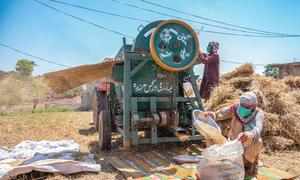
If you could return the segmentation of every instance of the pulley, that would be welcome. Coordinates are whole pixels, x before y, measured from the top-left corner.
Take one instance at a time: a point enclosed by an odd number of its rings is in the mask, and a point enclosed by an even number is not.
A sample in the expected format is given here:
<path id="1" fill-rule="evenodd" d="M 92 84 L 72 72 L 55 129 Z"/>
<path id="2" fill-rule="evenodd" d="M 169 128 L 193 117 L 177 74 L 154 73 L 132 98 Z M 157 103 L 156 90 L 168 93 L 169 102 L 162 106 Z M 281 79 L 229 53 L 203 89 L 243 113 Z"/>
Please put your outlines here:
<path id="1" fill-rule="evenodd" d="M 170 71 L 179 71 L 184 70 L 192 66 L 195 62 L 198 56 L 199 50 L 199 42 L 196 34 L 194 30 L 186 23 L 182 21 L 178 20 L 166 20 L 158 24 L 158 25 L 152 33 L 150 40 L 150 51 L 152 55 L 155 62 L 163 68 Z"/>

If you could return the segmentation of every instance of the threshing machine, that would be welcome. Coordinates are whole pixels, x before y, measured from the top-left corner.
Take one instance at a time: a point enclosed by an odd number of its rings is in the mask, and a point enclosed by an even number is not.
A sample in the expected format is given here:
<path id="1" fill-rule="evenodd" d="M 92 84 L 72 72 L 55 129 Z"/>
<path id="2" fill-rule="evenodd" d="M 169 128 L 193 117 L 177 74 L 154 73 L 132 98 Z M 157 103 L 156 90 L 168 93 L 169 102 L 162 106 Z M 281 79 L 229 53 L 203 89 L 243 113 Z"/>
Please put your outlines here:
<path id="1" fill-rule="evenodd" d="M 199 42 L 196 34 L 192 28 L 187 24 L 179 20 L 154 21 L 144 27 L 139 33 L 132 44 L 127 44 L 125 38 L 123 38 L 123 46 L 117 54 L 114 61 L 118 62 L 112 66 L 112 75 L 106 78 L 107 82 L 102 82 L 96 89 L 94 96 L 94 120 L 96 125 L 99 130 L 99 141 L 101 149 L 109 149 L 111 145 L 111 130 L 115 128 L 123 137 L 123 147 L 127 148 L 133 145 L 146 144 L 155 144 L 163 142 L 170 142 L 194 140 L 198 140 L 202 137 L 196 132 L 192 122 L 192 109 L 203 109 L 202 104 L 193 70 L 199 51 Z M 183 83 L 191 83 L 196 97 L 189 97 L 183 87 Z"/>
<path id="2" fill-rule="evenodd" d="M 188 24 L 179 20 L 154 21 L 144 27 L 139 33 L 132 44 L 127 44 L 125 38 L 123 40 L 123 45 L 117 54 L 115 58 L 108 59 L 98 64 L 86 65 L 62 70 L 45 74 L 44 76 L 48 81 L 49 86 L 57 93 L 61 93 L 81 85 L 101 79 L 106 79 L 98 85 L 94 93 L 94 121 L 99 134 L 100 147 L 102 150 L 111 148 L 111 134 L 112 130 L 117 130 L 123 137 L 123 146 L 127 148 L 133 145 L 144 144 L 156 144 L 162 142 L 170 142 L 194 140 L 201 139 L 201 136 L 196 132 L 192 122 L 192 109 L 203 109 L 193 69 L 199 52 L 199 42 L 196 34 Z M 183 83 L 190 83 L 195 93 L 195 97 L 189 97 L 184 88 Z"/>

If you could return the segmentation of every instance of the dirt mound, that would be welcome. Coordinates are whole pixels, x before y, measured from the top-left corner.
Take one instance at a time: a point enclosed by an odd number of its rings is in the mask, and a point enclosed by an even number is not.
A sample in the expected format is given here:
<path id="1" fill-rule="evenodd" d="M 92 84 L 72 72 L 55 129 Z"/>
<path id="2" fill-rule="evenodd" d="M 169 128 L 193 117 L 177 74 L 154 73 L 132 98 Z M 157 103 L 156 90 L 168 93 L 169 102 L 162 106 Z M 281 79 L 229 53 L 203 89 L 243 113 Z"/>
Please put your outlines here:
<path id="1" fill-rule="evenodd" d="M 259 106 L 265 113 L 265 117 L 264 128 L 262 134 L 265 146 L 267 151 L 284 150 L 294 148 L 295 146 L 299 147 L 300 141 L 300 77 L 287 77 L 281 80 L 254 74 L 253 68 L 251 64 L 245 64 L 232 71 L 221 76 L 220 84 L 213 91 L 210 99 L 205 104 L 206 110 L 215 111 L 223 107 L 239 102 L 239 97 L 243 92 L 250 91 L 254 92 L 257 95 Z M 230 124 L 230 120 L 219 123 L 226 137 Z"/>

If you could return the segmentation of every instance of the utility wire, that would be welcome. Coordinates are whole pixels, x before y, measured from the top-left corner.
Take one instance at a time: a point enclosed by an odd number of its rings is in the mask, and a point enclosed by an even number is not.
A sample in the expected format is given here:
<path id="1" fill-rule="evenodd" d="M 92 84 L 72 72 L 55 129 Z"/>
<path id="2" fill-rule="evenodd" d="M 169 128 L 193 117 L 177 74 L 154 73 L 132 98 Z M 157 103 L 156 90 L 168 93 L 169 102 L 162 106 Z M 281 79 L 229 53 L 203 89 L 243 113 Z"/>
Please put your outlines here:
<path id="1" fill-rule="evenodd" d="M 62 64 L 52 61 L 39 57 L 23 51 L 17 49 L 7 45 L 0 42 L 0 46 L 10 49 L 17 52 L 34 58 L 42 61 L 57 65 L 70 68 L 71 67 L 63 64 Z M 243 62 L 230 61 L 222 59 L 220 61 L 222 62 L 234 64 L 241 64 L 239 65 L 249 63 L 251 62 L 241 63 Z M 254 64 L 252 65 L 259 66 L 264 66 L 267 64 Z"/>
<path id="2" fill-rule="evenodd" d="M 122 15 L 120 14 L 112 13 L 104 11 L 83 6 L 74 4 L 62 2 L 57 0 L 47 0 L 49 1 L 62 4 L 68 6 L 77 8 L 91 11 L 99 13 L 104 14 L 110 15 L 127 19 L 132 20 L 139 21 L 143 22 L 150 23 L 151 21 L 143 19 L 127 16 Z M 216 31 L 207 30 L 199 29 L 193 29 L 196 31 L 200 32 L 200 31 L 204 32 L 217 34 L 230 35 L 236 36 L 253 37 L 271 37 L 276 38 L 281 36 L 263 35 L 258 35 L 235 33 L 224 32 Z"/>
<path id="3" fill-rule="evenodd" d="M 72 7 L 83 9 L 96 12 L 98 13 L 105 14 L 109 15 L 123 18 L 133 20 L 149 23 L 152 22 L 147 20 L 146 20 L 133 17 L 123 15 L 109 12 L 100 10 L 87 7 L 79 5 L 63 2 L 55 0 L 47 0 L 50 1 L 57 3 L 58 3 Z"/>
<path id="4" fill-rule="evenodd" d="M 243 64 L 247 64 L 249 62 L 245 63 L 233 61 L 230 61 L 221 59 L 220 61 L 222 62 L 234 64 L 238 64 L 242 65 Z"/>
<path id="5" fill-rule="evenodd" d="M 33 0 L 36 2 L 51 9 L 56 11 L 60 13 L 73 18 L 89 24 L 104 30 L 120 35 L 130 38 L 134 39 L 134 37 L 120 32 L 114 30 L 97 24 L 92 22 L 79 17 L 73 15 L 65 12 L 49 5 L 45 3 L 38 0 Z"/>
<path id="6" fill-rule="evenodd" d="M 135 4 L 125 3 L 127 2 L 122 2 L 118 0 L 110 0 L 112 1 L 119 4 L 134 8 L 139 9 L 153 13 L 161 15 L 166 16 L 173 18 L 181 19 L 188 22 L 197 23 L 199 24 L 208 26 L 218 28 L 234 31 L 248 33 L 254 34 L 265 35 L 275 36 L 271 34 L 262 33 L 258 32 L 249 31 L 237 29 L 225 27 L 224 26 L 214 25 L 207 23 L 197 21 L 185 18 L 184 18 L 177 16 L 168 14 L 161 12 L 146 8 L 134 5 Z M 300 37 L 300 35 L 275 35 L 279 37 Z"/>
<path id="7" fill-rule="evenodd" d="M 290 34 L 279 33 L 275 32 L 266 31 L 252 28 L 245 27 L 228 23 L 217 20 L 212 19 L 201 16 L 200 16 L 186 12 L 172 8 L 159 4 L 146 0 L 141 0 L 142 2 L 153 5 L 154 6 L 169 10 L 180 13 L 186 15 L 194 17 L 205 20 L 221 24 L 229 26 L 238 28 L 245 29 L 258 32 L 265 33 L 272 35 L 283 35 L 290 36 Z"/>
<path id="8" fill-rule="evenodd" d="M 17 49 L 9 46 L 0 42 L 0 46 L 10 49 L 17 52 L 31 57 L 39 60 L 42 61 L 57 65 L 65 67 L 71 67 L 63 64 L 62 64 L 52 61 L 36 56 L 23 51 Z"/>
<path id="9" fill-rule="evenodd" d="M 81 18 L 70 14 L 53 7 L 49 5 L 38 0 L 33 0 L 45 6 L 61 13 L 79 20 L 90 24 L 105 30 L 121 35 L 131 38 L 135 38 L 134 37 L 127 35 L 111 29 L 104 27 L 94 23 Z M 103 11 L 86 7 L 63 2 L 55 0 L 47 0 L 53 2 L 60 3 L 66 5 L 88 10 L 100 13 L 116 16 L 128 19 L 146 22 L 150 23 L 149 22 L 151 21 L 131 17 Z M 241 34 L 222 32 L 205 30 L 201 29 L 194 29 L 197 31 L 201 31 L 211 33 L 223 34 L 228 35 L 244 36 L 253 37 L 279 37 L 277 36 L 273 36 L 269 35 L 261 36 L 245 34 Z M 224 59 L 220 60 L 223 62 L 235 64 L 246 64 L 244 63 L 231 61 L 223 60 Z M 31 54 L 21 52 L 21 51 L 8 47 L 9 48 L 21 53 L 40 59 L 43 59 L 38 57 L 30 55 Z M 140 8 L 140 7 L 130 4 L 125 3 L 127 4 L 126 5 L 136 8 Z M 143 8 L 142 9 L 152 12 L 157 12 L 149 9 Z M 266 64 L 254 64 L 252 65 L 259 66 L 263 66 Z M 115 2 L 121 3 L 120 1 L 116 0 L 111 0 Z M 171 16 L 164 13 L 160 13 L 162 15 L 169 16 Z M 176 18 L 181 19 L 180 17 L 173 16 Z M 56 62 L 48 61 L 47 62 L 55 63 Z M 1 45 L 5 47 L 7 47 L 3 44 L 0 44 Z M 284 36 L 278 36 L 281 37 L 286 37 Z M 70 66 L 67 66 L 63 65 L 63 66 L 68 67 Z M 294 35 L 290 35 L 288 37 L 292 36 Z M 60 65 L 62 64 L 57 64 Z"/>
<path id="10" fill-rule="evenodd" d="M 274 38 L 280 38 L 280 36 L 276 36 L 264 35 L 246 34 L 237 33 L 233 33 L 225 32 L 215 31 L 200 29 L 193 29 L 199 33 L 202 32 L 217 34 L 227 35 L 238 36 L 253 37 L 259 37 Z M 289 36 L 287 37 L 291 37 L 293 36 Z"/>
<path id="11" fill-rule="evenodd" d="M 253 65 L 256 66 L 265 66 L 268 64 L 256 64 L 249 62 L 242 62 L 232 61 L 221 59 L 220 61 L 222 62 L 234 64 L 240 64 L 238 65 L 247 64 L 248 63 Z"/>

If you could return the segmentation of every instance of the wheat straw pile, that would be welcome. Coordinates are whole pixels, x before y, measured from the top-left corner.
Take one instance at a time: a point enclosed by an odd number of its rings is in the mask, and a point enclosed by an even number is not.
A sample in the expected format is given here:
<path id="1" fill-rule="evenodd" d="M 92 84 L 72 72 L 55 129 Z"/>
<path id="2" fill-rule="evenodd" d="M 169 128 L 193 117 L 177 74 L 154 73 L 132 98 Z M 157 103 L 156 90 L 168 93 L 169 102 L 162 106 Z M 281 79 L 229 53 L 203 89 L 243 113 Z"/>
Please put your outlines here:
<path id="1" fill-rule="evenodd" d="M 221 108 L 238 102 L 241 94 L 246 91 L 253 91 L 258 97 L 259 106 L 265 113 L 265 117 L 264 128 L 262 134 L 265 146 L 265 150 L 268 152 L 279 150 L 295 149 L 299 149 L 300 141 L 300 77 L 287 77 L 281 80 L 254 74 L 253 68 L 251 64 L 246 64 L 241 66 L 229 73 L 222 75 L 219 86 L 214 89 L 210 99 L 205 104 L 206 110 L 211 111 L 215 111 Z M 219 122 L 226 137 L 228 132 L 230 120 Z"/>

